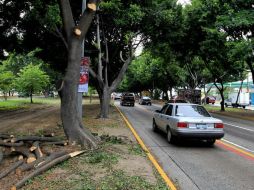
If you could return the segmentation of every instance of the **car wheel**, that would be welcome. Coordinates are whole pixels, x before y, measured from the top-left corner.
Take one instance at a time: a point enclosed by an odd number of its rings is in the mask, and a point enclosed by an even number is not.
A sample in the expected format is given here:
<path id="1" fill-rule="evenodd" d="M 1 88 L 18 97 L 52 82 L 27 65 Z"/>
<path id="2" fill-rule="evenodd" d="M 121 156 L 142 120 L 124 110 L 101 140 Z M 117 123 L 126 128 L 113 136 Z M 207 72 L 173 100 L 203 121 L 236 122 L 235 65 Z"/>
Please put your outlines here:
<path id="1" fill-rule="evenodd" d="M 228 107 L 228 105 L 229 104 L 225 103 L 225 106 Z"/>
<path id="2" fill-rule="evenodd" d="M 153 124 L 152 127 L 154 132 L 158 132 L 158 127 L 155 122 L 155 120 L 153 120 Z"/>
<path id="3" fill-rule="evenodd" d="M 243 106 L 243 109 L 247 108 L 245 107 L 247 106 Z"/>
<path id="4" fill-rule="evenodd" d="M 168 143 L 173 143 L 174 141 L 174 136 L 173 136 L 171 131 L 169 127 L 168 126 L 167 133 L 167 139 Z"/>
<path id="5" fill-rule="evenodd" d="M 206 142 L 208 146 L 213 146 L 216 141 L 216 139 L 209 139 L 211 140 L 207 140 Z"/>

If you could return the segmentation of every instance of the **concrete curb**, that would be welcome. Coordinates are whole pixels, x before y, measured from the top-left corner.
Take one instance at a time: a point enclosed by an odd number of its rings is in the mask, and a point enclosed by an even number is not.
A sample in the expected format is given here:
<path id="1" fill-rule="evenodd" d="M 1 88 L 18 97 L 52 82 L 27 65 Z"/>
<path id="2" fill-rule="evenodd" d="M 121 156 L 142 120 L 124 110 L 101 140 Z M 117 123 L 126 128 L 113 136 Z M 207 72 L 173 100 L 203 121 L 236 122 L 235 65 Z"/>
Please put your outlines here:
<path id="1" fill-rule="evenodd" d="M 150 152 L 135 130 L 132 126 L 128 120 L 120 110 L 119 108 L 115 106 L 118 111 L 123 118 L 126 124 L 129 128 L 138 142 L 142 148 L 146 153 L 148 157 L 161 176 L 165 182 L 171 190 L 177 190 L 177 189 L 172 181 L 167 175 L 161 167 L 155 158 Z"/>

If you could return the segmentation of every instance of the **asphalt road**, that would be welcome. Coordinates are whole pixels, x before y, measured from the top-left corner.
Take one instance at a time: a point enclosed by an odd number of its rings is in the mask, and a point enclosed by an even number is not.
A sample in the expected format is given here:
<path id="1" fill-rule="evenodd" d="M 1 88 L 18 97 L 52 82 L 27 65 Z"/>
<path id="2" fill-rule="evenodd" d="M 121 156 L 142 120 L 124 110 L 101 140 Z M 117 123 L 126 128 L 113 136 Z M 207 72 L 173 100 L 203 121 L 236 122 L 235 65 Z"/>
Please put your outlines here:
<path id="1" fill-rule="evenodd" d="M 128 119 L 151 152 L 157 159 L 160 164 L 169 177 L 174 181 L 178 189 L 185 190 L 194 190 L 198 189 L 203 190 L 254 190 L 254 126 L 253 122 L 242 121 L 238 119 L 234 119 L 226 117 L 219 117 L 226 123 L 225 128 L 226 135 L 223 140 L 215 143 L 214 147 L 208 147 L 200 142 L 196 141 L 181 141 L 175 144 L 167 144 L 166 137 L 163 133 L 154 133 L 152 130 L 152 120 L 153 112 L 160 107 L 154 105 L 150 106 L 143 106 L 136 104 L 135 107 L 131 107 L 119 106 L 118 101 L 116 104 Z M 225 143 L 230 146 L 224 146 Z M 229 147 L 236 147 L 236 149 L 232 148 Z"/>

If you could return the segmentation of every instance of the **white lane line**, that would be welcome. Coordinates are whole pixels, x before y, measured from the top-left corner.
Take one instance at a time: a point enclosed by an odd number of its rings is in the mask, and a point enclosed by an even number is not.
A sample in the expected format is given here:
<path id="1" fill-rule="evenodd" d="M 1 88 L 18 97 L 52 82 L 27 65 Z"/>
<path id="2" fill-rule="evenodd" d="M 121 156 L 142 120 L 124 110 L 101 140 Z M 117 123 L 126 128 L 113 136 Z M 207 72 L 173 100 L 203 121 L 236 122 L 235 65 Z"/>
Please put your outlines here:
<path id="1" fill-rule="evenodd" d="M 238 128 L 243 129 L 249 131 L 254 132 L 254 130 L 242 127 L 232 124 L 223 122 L 225 123 L 224 124 Z"/>
<path id="2" fill-rule="evenodd" d="M 226 140 L 223 138 L 224 139 L 220 139 L 223 141 L 233 145 L 239 148 L 246 150 L 246 151 L 254 153 L 254 151 L 249 149 L 237 144 L 230 141 Z"/>

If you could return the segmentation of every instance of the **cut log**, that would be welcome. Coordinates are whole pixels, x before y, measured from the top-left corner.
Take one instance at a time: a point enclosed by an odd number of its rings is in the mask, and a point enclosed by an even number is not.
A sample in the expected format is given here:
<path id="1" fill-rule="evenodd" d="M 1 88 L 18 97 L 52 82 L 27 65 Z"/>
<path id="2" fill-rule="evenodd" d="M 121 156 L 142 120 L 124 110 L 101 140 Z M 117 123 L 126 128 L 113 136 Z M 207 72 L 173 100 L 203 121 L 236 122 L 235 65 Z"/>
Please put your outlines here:
<path id="1" fill-rule="evenodd" d="M 10 138 L 10 135 L 6 134 L 0 134 L 0 138 L 5 139 Z"/>
<path id="2" fill-rule="evenodd" d="M 50 155 L 51 156 L 46 157 L 42 157 L 31 163 L 27 164 L 28 163 L 23 163 L 21 167 L 19 167 L 17 172 L 19 173 L 33 169 L 41 167 L 46 164 L 57 158 L 67 154 L 69 154 L 65 151 L 61 151 L 59 152 L 55 152 Z"/>
<path id="3" fill-rule="evenodd" d="M 13 147 L 19 147 L 24 145 L 24 142 L 22 141 L 14 143 L 10 143 L 4 142 L 0 140 L 0 146 L 4 146 Z"/>
<path id="4" fill-rule="evenodd" d="M 42 136 L 47 137 L 54 137 L 55 135 L 55 133 L 48 133 L 50 134 L 45 134 Z"/>
<path id="5" fill-rule="evenodd" d="M 68 142 L 66 141 L 58 141 L 56 142 L 43 142 L 40 144 L 45 145 L 54 145 L 67 146 L 68 144 Z"/>
<path id="6" fill-rule="evenodd" d="M 41 150 L 39 145 L 39 141 L 35 141 L 33 144 L 33 145 L 30 149 L 31 152 L 34 151 L 37 159 L 43 156 L 43 154 Z"/>
<path id="7" fill-rule="evenodd" d="M 0 151 L 0 165 L 3 159 L 3 153 L 1 148 Z"/>
<path id="8" fill-rule="evenodd" d="M 0 179 L 4 178 L 6 176 L 20 166 L 23 162 L 23 160 L 20 160 L 15 163 L 9 168 L 0 174 Z"/>
<path id="9" fill-rule="evenodd" d="M 27 157 L 27 163 L 30 163 L 36 160 L 36 158 L 34 154 L 30 152 L 28 148 L 26 147 L 12 147 L 11 150 L 12 152 L 16 152 L 21 154 Z"/>
<path id="10" fill-rule="evenodd" d="M 15 139 L 15 142 L 24 141 L 43 141 L 52 142 L 59 141 L 59 139 L 54 137 L 47 137 L 31 136 L 23 136 L 25 137 L 20 137 Z"/>
<path id="11" fill-rule="evenodd" d="M 11 189 L 11 190 L 15 190 L 20 188 L 29 180 L 39 175 L 45 171 L 46 171 L 52 167 L 68 159 L 76 156 L 81 154 L 85 152 L 86 151 L 77 151 L 72 153 L 71 153 L 60 157 L 55 159 L 42 167 L 35 170 L 35 171 L 31 173 L 13 186 Z"/>

